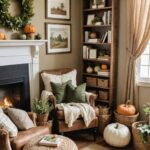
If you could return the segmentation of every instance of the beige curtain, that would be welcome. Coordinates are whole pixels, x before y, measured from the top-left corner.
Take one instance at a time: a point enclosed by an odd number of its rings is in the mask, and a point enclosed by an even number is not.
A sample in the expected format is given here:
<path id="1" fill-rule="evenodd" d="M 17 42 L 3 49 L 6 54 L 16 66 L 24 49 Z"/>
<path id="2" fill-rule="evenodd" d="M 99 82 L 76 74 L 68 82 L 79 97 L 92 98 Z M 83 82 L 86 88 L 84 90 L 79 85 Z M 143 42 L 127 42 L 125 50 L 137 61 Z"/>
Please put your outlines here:
<path id="1" fill-rule="evenodd" d="M 135 67 L 137 58 L 141 55 L 145 48 L 147 44 L 150 39 L 150 0 L 127 0 L 127 44 L 127 51 L 126 66 L 125 70 L 126 74 L 125 75 L 123 95 L 123 100 L 125 101 L 129 99 L 137 106 L 138 106 L 137 90 L 135 80 L 136 82 L 135 76 L 136 72 Z"/>

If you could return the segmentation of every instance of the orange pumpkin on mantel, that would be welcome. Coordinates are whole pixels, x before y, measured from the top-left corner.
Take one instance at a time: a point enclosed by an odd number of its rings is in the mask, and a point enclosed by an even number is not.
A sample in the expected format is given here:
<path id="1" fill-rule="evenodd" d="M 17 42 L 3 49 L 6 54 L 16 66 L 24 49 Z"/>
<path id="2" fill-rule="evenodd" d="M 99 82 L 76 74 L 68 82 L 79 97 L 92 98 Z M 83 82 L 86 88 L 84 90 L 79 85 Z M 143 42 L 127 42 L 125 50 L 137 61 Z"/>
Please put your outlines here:
<path id="1" fill-rule="evenodd" d="M 128 116 L 135 115 L 136 111 L 135 106 L 131 104 L 130 100 L 129 100 L 125 103 L 127 104 L 122 104 L 118 105 L 117 110 L 116 110 L 118 114 Z"/>
<path id="2" fill-rule="evenodd" d="M 34 25 L 30 24 L 26 24 L 24 28 L 24 33 L 35 33 L 36 31 L 36 29 Z"/>
<path id="3" fill-rule="evenodd" d="M 5 34 L 4 33 L 0 33 L 0 40 L 5 40 L 6 38 Z"/>

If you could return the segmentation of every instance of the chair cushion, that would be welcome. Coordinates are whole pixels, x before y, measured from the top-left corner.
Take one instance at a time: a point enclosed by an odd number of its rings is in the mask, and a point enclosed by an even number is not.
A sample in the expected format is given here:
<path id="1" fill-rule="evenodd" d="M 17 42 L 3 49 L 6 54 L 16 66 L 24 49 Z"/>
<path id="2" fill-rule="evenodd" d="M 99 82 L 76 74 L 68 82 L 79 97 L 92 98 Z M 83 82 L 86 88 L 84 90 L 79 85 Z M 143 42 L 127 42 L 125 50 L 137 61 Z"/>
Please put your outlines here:
<path id="1" fill-rule="evenodd" d="M 14 137 L 17 136 L 18 130 L 14 123 L 13 123 L 5 113 L 1 112 L 0 113 L 0 128 L 4 128 L 7 132 L 8 131 L 10 137 Z"/>
<path id="2" fill-rule="evenodd" d="M 57 83 L 55 83 L 51 82 L 52 91 L 56 98 L 58 104 L 59 103 L 65 102 L 66 94 L 66 88 L 68 84 L 71 84 L 71 80 L 70 80 L 66 82 L 61 84 Z"/>
<path id="3" fill-rule="evenodd" d="M 39 127 L 34 127 L 29 129 L 25 131 L 22 131 L 18 132 L 18 136 L 14 138 L 10 139 L 12 147 L 14 148 L 12 149 L 19 150 L 28 142 L 33 138 L 41 135 L 45 135 L 50 133 L 50 128 L 47 126 L 37 126 Z"/>
<path id="4" fill-rule="evenodd" d="M 12 120 L 18 128 L 18 129 L 22 130 L 26 130 L 35 126 L 34 124 L 28 115 L 27 112 L 24 111 L 24 110 L 13 108 L 7 108 L 6 111 L 8 115 Z"/>
<path id="5" fill-rule="evenodd" d="M 69 82 L 67 86 L 66 95 L 66 100 L 68 103 L 71 102 L 82 103 L 86 103 L 87 102 L 86 99 L 85 93 L 86 87 L 86 83 L 84 83 L 76 87 L 75 87 Z"/>
<path id="6" fill-rule="evenodd" d="M 65 119 L 64 114 L 64 110 L 63 109 L 61 110 L 57 110 L 57 116 L 58 120 L 64 120 Z M 99 116 L 99 108 L 97 107 L 94 108 L 96 115 L 97 116 Z M 78 118 L 83 118 L 81 116 Z"/>
<path id="7" fill-rule="evenodd" d="M 58 75 L 46 73 L 42 72 L 44 73 L 41 73 L 41 76 L 44 83 L 45 89 L 47 91 L 52 91 L 52 88 L 50 82 L 57 83 L 61 84 L 66 82 L 70 80 L 72 81 L 73 86 L 77 87 L 75 86 L 77 86 L 76 79 L 77 72 L 75 69 L 67 73 L 60 75 Z"/>

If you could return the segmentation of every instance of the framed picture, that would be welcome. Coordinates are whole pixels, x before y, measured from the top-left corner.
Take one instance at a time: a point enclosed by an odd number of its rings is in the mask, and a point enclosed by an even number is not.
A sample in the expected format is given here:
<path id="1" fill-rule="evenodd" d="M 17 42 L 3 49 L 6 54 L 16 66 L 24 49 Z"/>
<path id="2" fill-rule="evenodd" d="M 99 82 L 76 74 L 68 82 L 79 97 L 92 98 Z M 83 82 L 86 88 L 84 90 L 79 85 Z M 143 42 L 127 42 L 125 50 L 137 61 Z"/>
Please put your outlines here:
<path id="1" fill-rule="evenodd" d="M 90 49 L 89 52 L 89 59 L 96 59 L 97 57 L 97 49 Z"/>
<path id="2" fill-rule="evenodd" d="M 87 25 L 92 25 L 92 20 L 94 20 L 95 15 L 93 14 L 91 14 L 87 16 Z"/>
<path id="3" fill-rule="evenodd" d="M 68 19 L 69 21 L 70 17 L 70 13 L 71 1 L 69 0 L 46 0 L 46 18 L 61 19 Z"/>
<path id="4" fill-rule="evenodd" d="M 48 40 L 47 47 L 47 54 L 58 53 L 64 53 L 69 52 L 67 53 L 71 52 L 71 25 L 69 24 L 58 24 L 50 23 L 46 23 L 46 39 Z"/>

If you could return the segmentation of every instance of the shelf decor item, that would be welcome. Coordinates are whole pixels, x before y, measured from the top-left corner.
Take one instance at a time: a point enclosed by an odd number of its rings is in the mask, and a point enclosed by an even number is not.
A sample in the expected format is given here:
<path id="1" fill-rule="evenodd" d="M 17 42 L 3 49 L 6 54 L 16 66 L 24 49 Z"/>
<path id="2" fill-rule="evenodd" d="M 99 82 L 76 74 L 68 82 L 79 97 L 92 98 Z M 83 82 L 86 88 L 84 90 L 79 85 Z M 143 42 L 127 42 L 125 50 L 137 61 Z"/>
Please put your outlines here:
<path id="1" fill-rule="evenodd" d="M 26 35 L 28 40 L 33 40 L 34 39 L 34 35 L 36 31 L 36 29 L 34 25 L 30 24 L 26 24 L 24 28 L 24 32 Z"/>
<path id="2" fill-rule="evenodd" d="M 4 33 L 0 32 L 0 40 L 5 40 L 6 39 L 6 35 Z"/>
<path id="3" fill-rule="evenodd" d="M 58 24 L 50 23 L 46 23 L 46 35 L 45 33 L 47 40 L 48 38 L 47 49 L 47 54 L 62 53 L 70 53 L 71 51 L 71 25 L 69 24 Z"/>
<path id="4" fill-rule="evenodd" d="M 33 15 L 34 15 L 33 10 L 33 0 L 20 0 L 16 1 L 18 2 L 20 7 L 21 13 L 19 16 L 13 16 L 9 13 L 10 1 L 11 0 L 1 0 L 0 3 L 0 25 L 5 28 L 12 30 L 21 30 L 30 20 Z"/>
<path id="5" fill-rule="evenodd" d="M 58 19 L 65 19 L 69 20 L 70 18 L 71 1 L 69 0 L 58 0 L 60 1 L 56 0 L 46 0 L 46 16 L 47 18 Z"/>

